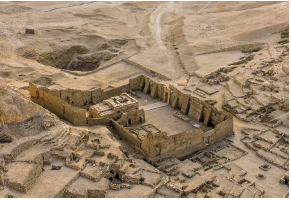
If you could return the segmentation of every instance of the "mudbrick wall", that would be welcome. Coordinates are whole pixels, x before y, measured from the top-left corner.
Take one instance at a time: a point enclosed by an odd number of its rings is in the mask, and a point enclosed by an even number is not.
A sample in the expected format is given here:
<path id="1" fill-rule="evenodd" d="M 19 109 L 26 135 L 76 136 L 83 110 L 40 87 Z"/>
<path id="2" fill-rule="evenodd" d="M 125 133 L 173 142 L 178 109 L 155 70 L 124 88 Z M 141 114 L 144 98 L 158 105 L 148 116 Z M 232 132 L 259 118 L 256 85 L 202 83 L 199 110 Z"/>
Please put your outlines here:
<path id="1" fill-rule="evenodd" d="M 41 174 L 43 166 L 43 161 L 45 157 L 46 156 L 51 153 L 47 152 L 40 155 L 36 157 L 33 161 L 29 161 L 29 164 L 33 165 L 33 167 L 29 172 L 26 178 L 20 183 L 11 181 L 9 178 L 5 178 L 5 180 L 3 176 L 4 181 L 4 183 L 2 179 L 2 184 L 3 184 L 8 187 L 19 191 L 26 192 L 31 188 L 33 184 L 36 180 L 39 175 Z M 35 140 L 28 141 L 21 144 L 14 148 L 11 152 L 11 154 L 7 154 L 5 155 L 10 155 L 14 158 L 19 154 L 33 145 L 39 141 L 39 139 L 35 139 Z M 11 162 L 10 160 L 6 160 L 5 157 L 6 157 L 4 154 L 4 160 L 5 158 L 6 162 Z M 3 170 L 6 171 L 5 166 L 4 166 Z M 26 162 L 28 161 L 24 161 L 22 162 Z"/>
<path id="2" fill-rule="evenodd" d="M 22 184 L 20 183 L 11 182 L 7 177 L 4 181 L 5 186 L 6 186 L 13 189 L 24 192 L 26 193 L 32 186 L 32 185 L 35 181 L 38 176 L 39 176 L 42 171 L 42 164 L 34 164 L 34 165 L 33 169 L 29 172 L 29 176 L 26 178 Z"/>

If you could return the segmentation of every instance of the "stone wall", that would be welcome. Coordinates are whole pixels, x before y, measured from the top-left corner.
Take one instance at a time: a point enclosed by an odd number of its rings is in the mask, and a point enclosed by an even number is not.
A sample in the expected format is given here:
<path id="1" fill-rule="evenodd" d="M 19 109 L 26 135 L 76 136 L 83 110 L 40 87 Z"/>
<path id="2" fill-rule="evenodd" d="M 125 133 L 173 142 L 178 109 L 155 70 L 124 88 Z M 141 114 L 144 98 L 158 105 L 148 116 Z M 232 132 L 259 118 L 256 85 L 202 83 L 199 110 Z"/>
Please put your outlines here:
<path id="1" fill-rule="evenodd" d="M 200 122 L 202 120 L 203 110 L 203 105 L 195 101 L 193 101 L 190 103 L 190 107 L 188 115 L 189 117 L 198 122 Z"/>
<path id="2" fill-rule="evenodd" d="M 88 104 L 92 101 L 92 95 L 91 91 L 87 91 L 77 90 L 68 89 L 66 90 L 61 90 L 60 93 L 60 97 L 62 101 L 62 102 L 66 102 L 72 105 L 78 106 L 82 106 Z"/>
<path id="3" fill-rule="evenodd" d="M 112 119 L 112 124 L 113 126 L 117 131 L 119 135 L 127 140 L 131 143 L 139 148 L 141 147 L 141 140 L 140 140 L 136 137 L 132 136 L 124 127 L 117 122 L 113 120 Z"/>
<path id="4" fill-rule="evenodd" d="M 206 102 L 188 94 L 186 94 L 179 90 L 174 86 L 173 85 L 169 85 L 170 90 L 174 93 L 176 93 L 179 97 L 180 98 L 188 97 L 189 98 L 191 102 L 196 102 L 202 105 L 207 108 L 211 108 L 213 112 L 218 113 L 224 114 L 226 116 L 232 118 L 233 116 L 233 115 L 227 112 L 223 111 L 219 111 L 213 106 Z"/>
<path id="5" fill-rule="evenodd" d="M 92 93 L 91 92 L 92 98 L 92 103 L 94 104 L 102 100 L 102 92 L 101 88 L 99 88 L 91 91 Z"/>
<path id="6" fill-rule="evenodd" d="M 137 76 L 133 78 L 129 79 L 129 89 L 132 90 L 137 90 L 139 89 L 139 85 L 141 81 L 141 80 L 143 77 L 143 75 L 138 75 L 140 76 Z"/>
<path id="7" fill-rule="evenodd" d="M 102 90 L 102 99 L 107 99 L 111 97 L 116 96 L 122 93 L 127 91 L 128 89 L 129 91 L 129 84 L 125 84 L 127 85 L 123 85 L 119 87 L 115 87 L 114 89 L 114 87 L 105 89 Z"/>
<path id="8" fill-rule="evenodd" d="M 52 95 L 50 91 L 44 88 L 38 88 L 31 83 L 29 83 L 29 90 L 31 95 L 31 99 L 33 102 L 38 104 L 42 106 L 58 116 L 59 118 L 64 119 L 65 119 L 75 125 L 85 125 L 87 124 L 86 119 L 86 110 L 73 106 L 65 102 L 63 103 L 60 98 L 56 98 L 58 97 Z M 63 91 L 60 92 L 60 96 L 62 99 L 62 92 L 67 95 L 73 99 L 77 97 L 76 93 L 69 92 L 67 93 Z M 80 99 L 84 99 L 88 98 L 89 94 L 88 92 L 87 95 Z M 55 90 L 51 92 L 55 94 L 56 95 L 58 95 Z"/>
<path id="9" fill-rule="evenodd" d="M 43 88 L 38 88 L 30 83 L 30 87 L 31 99 L 36 103 L 46 107 L 46 102 L 48 102 L 47 107 L 48 109 L 71 122 L 75 125 L 97 125 L 112 124 L 119 134 L 140 150 L 146 156 L 148 160 L 156 160 L 172 156 L 181 157 L 198 150 L 203 149 L 206 145 L 215 143 L 233 134 L 233 119 L 231 114 L 227 112 L 220 112 L 213 106 L 189 94 L 185 94 L 170 84 L 168 89 L 164 84 L 159 83 L 146 76 L 142 75 L 134 78 L 130 79 L 128 84 L 115 88 L 111 87 L 104 89 L 99 89 L 83 93 L 79 91 L 73 93 L 68 90 L 64 92 L 53 91 L 49 92 Z M 124 128 L 129 125 L 129 118 L 131 125 L 145 121 L 145 115 L 144 110 L 137 110 L 123 113 L 118 122 L 105 118 L 101 118 L 97 119 L 91 118 L 86 119 L 86 110 L 73 106 L 68 103 L 61 100 L 69 101 L 75 105 L 82 104 L 90 99 L 96 101 L 109 98 L 131 89 L 133 90 L 138 89 L 149 95 L 153 98 L 158 98 L 170 104 L 172 108 L 179 108 L 183 114 L 187 115 L 194 120 L 198 122 L 203 122 L 206 126 L 210 125 L 215 128 L 204 133 L 200 128 L 188 133 L 184 132 L 170 136 L 165 132 L 154 134 L 147 133 L 142 141 L 132 133 L 129 128 Z M 61 98 L 57 98 L 58 94 Z M 75 98 L 79 99 L 77 102 Z M 56 109 L 54 103 L 58 109 Z"/>
<path id="10" fill-rule="evenodd" d="M 184 93 L 171 85 L 168 88 L 163 84 L 158 83 L 146 76 L 143 77 L 139 85 L 139 89 L 146 94 L 148 94 L 153 98 L 158 98 L 170 104 L 173 109 L 180 108 L 182 113 L 187 115 L 194 120 L 198 122 L 203 122 L 207 126 L 211 125 L 215 128 L 205 133 L 200 128 L 194 131 L 189 133 L 184 132 L 168 137 L 166 132 L 155 134 L 147 134 L 143 140 L 141 146 L 141 148 L 148 160 L 155 160 L 175 155 L 176 156 L 184 156 L 190 153 L 203 148 L 208 144 L 213 144 L 233 134 L 233 120 L 232 115 L 226 112 L 220 112 L 213 106 L 199 99 Z M 204 142 L 207 136 L 208 143 Z"/>
<path id="11" fill-rule="evenodd" d="M 142 150 L 146 153 L 146 156 L 149 161 L 156 161 L 160 159 L 169 157 L 173 156 L 180 157 L 185 156 L 196 151 L 205 147 L 206 145 L 204 141 L 205 140 L 204 136 L 204 132 L 200 129 L 196 129 L 195 131 L 187 133 L 188 132 L 182 132 L 178 134 L 169 136 L 168 137 L 166 132 L 155 134 L 151 134 L 147 133 L 147 134 L 142 142 L 141 146 Z"/>
<path id="12" fill-rule="evenodd" d="M 138 109 L 140 110 L 135 110 L 124 113 L 123 113 L 121 117 L 118 121 L 119 124 L 124 126 L 128 126 L 137 124 L 145 122 L 145 113 L 143 109 Z"/>
<path id="13" fill-rule="evenodd" d="M 91 126 L 94 125 L 111 125 L 112 123 L 111 121 L 113 120 L 106 118 L 87 118 L 87 124 Z"/>
<path id="14" fill-rule="evenodd" d="M 149 69 L 133 61 L 128 59 L 126 59 L 122 60 L 134 66 L 139 68 L 155 77 L 159 78 L 160 79 L 166 80 L 170 80 L 169 78 L 159 73 Z"/>
<path id="15" fill-rule="evenodd" d="M 65 107 L 64 118 L 72 123 L 72 124 L 77 125 L 87 125 L 86 116 L 86 110 L 76 107 L 74 107 L 66 103 L 65 102 Z"/>
<path id="16" fill-rule="evenodd" d="M 222 139 L 233 134 L 233 119 L 227 119 L 227 120 L 218 125 L 213 129 L 205 133 L 199 128 L 191 132 L 182 132 L 178 134 L 169 136 L 168 137 L 166 132 L 162 132 L 157 134 L 149 134 L 148 132 L 141 144 L 141 148 L 145 154 L 146 158 L 150 161 L 157 161 L 157 160 L 173 156 L 177 157 L 181 157 L 186 156 L 196 151 L 204 148 L 208 145 L 210 145 L 222 140 Z M 208 136 L 208 142 L 205 141 Z"/>
<path id="17" fill-rule="evenodd" d="M 138 89 L 138 85 L 142 77 L 142 75 L 129 79 L 129 84 L 123 85 L 118 87 L 114 87 L 110 86 L 103 89 L 99 88 L 91 90 L 76 90 L 72 89 L 58 90 L 50 90 L 44 87 L 37 87 L 31 83 L 29 83 L 30 93 L 31 93 L 32 101 L 44 107 L 44 103 L 41 99 L 46 98 L 44 100 L 48 102 L 55 106 L 58 102 L 60 106 L 59 98 L 62 104 L 67 103 L 71 105 L 79 106 L 83 106 L 89 104 L 89 103 L 96 104 L 96 103 L 114 96 L 116 96 L 131 89 L 132 90 Z M 45 98 L 42 94 L 46 93 Z M 52 105 L 47 105 L 48 108 Z"/>
<path id="18" fill-rule="evenodd" d="M 220 141 L 226 137 L 231 136 L 233 133 L 234 135 L 233 126 L 233 119 L 231 118 L 229 118 L 224 121 L 218 124 L 214 127 L 214 132 L 212 140 L 210 139 L 211 144 L 215 143 L 219 141 Z"/>
<path id="19" fill-rule="evenodd" d="M 68 89 L 66 90 L 49 90 L 44 87 L 37 87 L 31 83 L 29 83 L 29 89 L 31 97 L 31 101 L 40 105 L 45 108 L 49 110 L 60 118 L 65 119 L 75 125 L 87 125 L 86 114 L 86 110 L 77 106 L 82 106 L 88 103 L 95 103 L 104 99 L 109 98 L 113 96 L 119 95 L 124 92 L 130 89 L 130 83 L 119 87 L 113 88 L 115 87 L 104 89 L 99 88 L 91 91 L 85 91 Z M 131 84 L 134 84 L 139 85 L 136 83 L 142 79 L 141 75 L 132 79 L 131 80 Z M 100 123 L 101 121 L 91 120 L 90 122 L 95 123 Z M 105 119 L 105 125 L 107 122 Z M 116 117 L 115 114 L 113 117 Z M 119 114 L 117 117 L 120 117 Z"/>

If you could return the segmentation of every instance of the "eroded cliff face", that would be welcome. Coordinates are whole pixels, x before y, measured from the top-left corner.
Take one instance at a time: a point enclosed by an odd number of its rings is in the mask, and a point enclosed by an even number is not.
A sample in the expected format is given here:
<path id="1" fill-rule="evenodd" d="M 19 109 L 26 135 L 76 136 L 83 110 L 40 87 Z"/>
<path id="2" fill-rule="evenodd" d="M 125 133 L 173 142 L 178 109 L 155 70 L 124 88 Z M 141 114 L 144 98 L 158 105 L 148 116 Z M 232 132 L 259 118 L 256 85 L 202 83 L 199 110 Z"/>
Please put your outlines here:
<path id="1" fill-rule="evenodd" d="M 13 123 L 17 123 L 22 122 L 37 116 L 44 115 L 42 116 L 49 115 L 51 113 L 41 107 L 24 98 L 9 88 L 1 86 L 0 91 L 0 115 L 2 123 L 2 124 Z"/>

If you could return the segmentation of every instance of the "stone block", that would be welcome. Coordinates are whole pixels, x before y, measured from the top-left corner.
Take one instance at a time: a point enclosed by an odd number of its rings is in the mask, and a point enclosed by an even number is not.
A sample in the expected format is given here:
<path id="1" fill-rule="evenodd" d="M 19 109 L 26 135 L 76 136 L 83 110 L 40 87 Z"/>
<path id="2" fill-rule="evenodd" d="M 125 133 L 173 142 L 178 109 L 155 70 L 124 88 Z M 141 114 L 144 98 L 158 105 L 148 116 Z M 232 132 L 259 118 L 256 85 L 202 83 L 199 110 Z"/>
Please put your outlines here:
<path id="1" fill-rule="evenodd" d="M 153 84 L 150 96 L 152 98 L 156 98 L 158 95 L 158 85 L 154 83 Z"/>
<path id="2" fill-rule="evenodd" d="M 148 93 L 150 92 L 150 83 L 151 82 L 147 81 L 144 88 L 143 93 L 147 94 Z"/>
<path id="3" fill-rule="evenodd" d="M 181 112 L 184 114 L 188 114 L 189 108 L 189 102 L 190 102 L 188 97 L 185 97 L 182 103 Z"/>
<path id="4" fill-rule="evenodd" d="M 198 122 L 200 122 L 202 119 L 203 109 L 203 105 L 195 101 L 192 101 L 190 105 L 190 107 L 188 115 L 189 117 Z"/>
<path id="5" fill-rule="evenodd" d="M 204 125 L 207 126 L 208 126 L 211 118 L 211 114 L 212 110 L 211 108 L 204 108 Z"/>

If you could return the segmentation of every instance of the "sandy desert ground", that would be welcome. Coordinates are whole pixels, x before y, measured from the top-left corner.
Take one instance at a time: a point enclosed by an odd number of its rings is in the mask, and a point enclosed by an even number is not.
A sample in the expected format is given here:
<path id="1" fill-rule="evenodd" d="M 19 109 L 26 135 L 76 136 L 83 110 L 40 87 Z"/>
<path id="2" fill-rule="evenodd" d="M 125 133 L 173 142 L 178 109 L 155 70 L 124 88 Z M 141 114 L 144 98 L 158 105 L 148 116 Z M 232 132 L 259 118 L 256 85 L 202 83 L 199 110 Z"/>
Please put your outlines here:
<path id="1" fill-rule="evenodd" d="M 250 2 L 188 1 L 154 2 L 92 1 L 72 2 L 9 1 L 0 3 L 0 193 L 0 197 L 195 197 L 259 197 L 272 198 L 289 197 L 289 2 L 283 1 Z M 144 156 L 110 126 L 76 126 L 35 103 L 30 100 L 29 83 L 51 90 L 93 90 L 99 88 L 113 88 L 128 84 L 129 79 L 141 75 L 152 77 L 153 72 L 165 78 L 155 77 L 158 82 L 174 86 L 184 93 L 210 103 L 216 110 L 227 112 L 233 116 L 235 134 L 202 150 L 203 156 L 207 160 L 207 152 L 213 151 L 220 159 L 224 158 L 229 161 L 217 168 L 211 164 L 203 166 L 193 151 L 187 157 L 166 159 L 155 163 L 147 162 Z M 169 130 L 180 131 L 177 124 L 174 129 L 170 127 L 174 112 L 164 107 L 145 112 L 152 116 L 152 123 L 165 120 Z M 124 166 L 125 176 L 129 179 L 121 178 L 120 171 L 104 169 L 116 158 L 110 155 L 118 155 L 116 165 Z M 93 141 L 96 141 L 107 157 L 94 154 Z M 141 96 L 140 105 L 154 103 L 140 91 L 134 91 Z M 77 159 L 74 169 L 66 164 L 68 158 Z M 190 168 L 194 174 L 189 177 L 183 174 Z M 33 29 L 35 34 L 26 34 L 26 29 Z M 61 166 L 61 170 L 51 170 L 53 166 Z M 105 170 L 101 178 L 94 177 Z M 201 93 L 201 87 L 209 89 Z M 269 142 L 275 136 L 280 139 Z M 226 146 L 225 150 L 219 150 L 220 146 Z M 91 163 L 107 163 L 103 166 Z M 270 169 L 261 169 L 266 164 Z M 39 166 L 40 156 L 44 160 Z M 155 118 L 160 112 L 165 114 Z M 167 115 L 172 117 L 167 122 Z M 208 90 L 215 91 L 207 94 Z"/>

